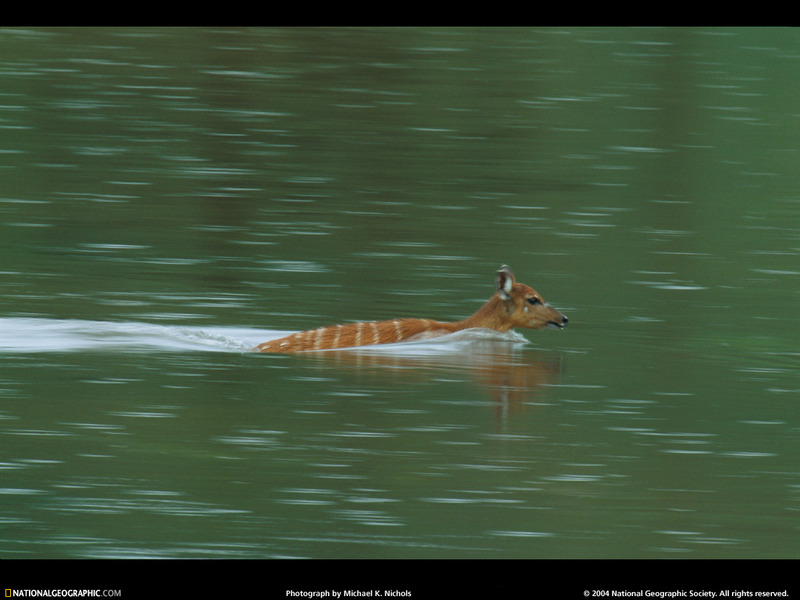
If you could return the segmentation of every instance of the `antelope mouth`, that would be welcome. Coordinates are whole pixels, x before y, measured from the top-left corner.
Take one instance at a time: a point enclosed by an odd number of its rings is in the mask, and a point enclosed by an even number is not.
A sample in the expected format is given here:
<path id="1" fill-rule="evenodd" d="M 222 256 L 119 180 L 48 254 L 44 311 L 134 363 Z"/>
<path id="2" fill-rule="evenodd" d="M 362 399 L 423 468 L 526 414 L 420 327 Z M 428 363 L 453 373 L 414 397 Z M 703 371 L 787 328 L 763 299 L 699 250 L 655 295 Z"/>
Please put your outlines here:
<path id="1" fill-rule="evenodd" d="M 567 317 L 564 317 L 561 322 L 553 321 L 549 321 L 547 325 L 548 328 L 561 329 L 562 329 L 567 325 L 568 321 Z"/>

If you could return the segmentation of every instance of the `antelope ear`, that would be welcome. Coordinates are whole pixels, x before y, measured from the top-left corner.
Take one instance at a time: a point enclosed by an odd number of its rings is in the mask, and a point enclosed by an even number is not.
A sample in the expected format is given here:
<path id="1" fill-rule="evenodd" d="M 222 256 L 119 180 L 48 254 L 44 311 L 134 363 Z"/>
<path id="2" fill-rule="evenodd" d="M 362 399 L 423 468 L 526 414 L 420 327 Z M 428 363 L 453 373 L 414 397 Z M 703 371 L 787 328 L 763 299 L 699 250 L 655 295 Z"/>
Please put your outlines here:
<path id="1" fill-rule="evenodd" d="M 503 300 L 508 300 L 512 296 L 510 296 L 515 280 L 513 273 L 507 265 L 503 265 L 497 272 L 496 277 L 496 286 L 498 290 L 498 293 Z"/>

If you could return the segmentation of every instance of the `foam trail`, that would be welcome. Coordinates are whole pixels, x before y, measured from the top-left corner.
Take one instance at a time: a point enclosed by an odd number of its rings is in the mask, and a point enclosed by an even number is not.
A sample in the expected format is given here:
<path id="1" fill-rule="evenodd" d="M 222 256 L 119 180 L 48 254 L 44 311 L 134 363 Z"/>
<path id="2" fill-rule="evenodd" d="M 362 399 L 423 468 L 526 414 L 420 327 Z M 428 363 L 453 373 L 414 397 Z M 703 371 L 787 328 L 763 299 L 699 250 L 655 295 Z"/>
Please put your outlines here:
<path id="1" fill-rule="evenodd" d="M 0 352 L 61 352 L 103 350 L 126 351 L 243 351 L 252 347 L 251 339 L 261 339 L 265 333 L 260 334 L 255 330 L 219 327 L 215 328 L 165 326 L 143 323 L 123 323 L 102 321 L 25 318 L 0 318 Z"/>

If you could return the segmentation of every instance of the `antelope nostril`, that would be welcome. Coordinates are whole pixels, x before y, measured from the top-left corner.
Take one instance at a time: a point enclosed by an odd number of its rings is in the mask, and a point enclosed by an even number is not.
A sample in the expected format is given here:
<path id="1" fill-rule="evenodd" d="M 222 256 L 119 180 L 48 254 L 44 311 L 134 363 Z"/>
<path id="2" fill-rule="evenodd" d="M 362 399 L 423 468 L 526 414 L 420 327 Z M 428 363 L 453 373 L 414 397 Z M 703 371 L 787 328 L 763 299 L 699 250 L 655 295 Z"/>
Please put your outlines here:
<path id="1" fill-rule="evenodd" d="M 567 316 L 563 316 L 562 321 L 562 322 L 565 326 L 568 322 L 568 318 Z"/>

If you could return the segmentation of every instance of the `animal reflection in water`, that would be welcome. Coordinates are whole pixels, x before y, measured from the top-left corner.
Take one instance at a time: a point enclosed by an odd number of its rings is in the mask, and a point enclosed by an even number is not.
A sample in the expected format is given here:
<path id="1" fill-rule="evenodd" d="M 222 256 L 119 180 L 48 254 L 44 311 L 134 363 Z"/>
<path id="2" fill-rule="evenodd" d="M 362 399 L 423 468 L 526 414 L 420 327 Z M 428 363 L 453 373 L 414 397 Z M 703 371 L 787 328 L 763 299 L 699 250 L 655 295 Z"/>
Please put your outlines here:
<path id="1" fill-rule="evenodd" d="M 528 285 L 516 283 L 513 271 L 504 264 L 495 274 L 496 293 L 476 312 L 466 319 L 455 322 L 442 322 L 429 319 L 411 318 L 341 324 L 295 333 L 285 337 L 259 344 L 254 350 L 272 353 L 292 353 L 414 341 L 428 339 L 472 328 L 486 328 L 501 332 L 507 332 L 517 327 L 536 329 L 551 327 L 561 329 L 567 325 L 569 319 L 543 300 L 541 295 Z"/>
<path id="2" fill-rule="evenodd" d="M 348 370 L 376 375 L 384 379 L 400 378 L 404 381 L 428 379 L 432 372 L 468 372 L 471 379 L 485 392 L 497 419 L 502 420 L 531 406 L 546 404 L 550 387 L 559 384 L 563 369 L 561 354 L 539 350 L 522 352 L 519 342 L 479 340 L 468 342 L 465 350 L 440 354 L 410 355 L 381 351 L 332 351 L 310 352 L 303 354 L 324 361 L 323 366 L 335 365 Z"/>

